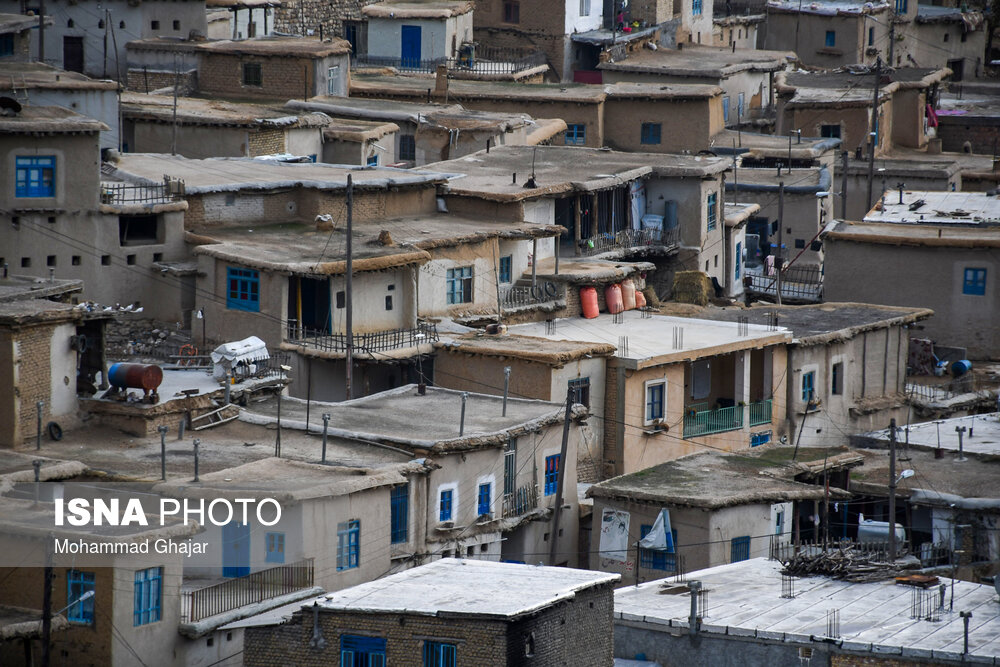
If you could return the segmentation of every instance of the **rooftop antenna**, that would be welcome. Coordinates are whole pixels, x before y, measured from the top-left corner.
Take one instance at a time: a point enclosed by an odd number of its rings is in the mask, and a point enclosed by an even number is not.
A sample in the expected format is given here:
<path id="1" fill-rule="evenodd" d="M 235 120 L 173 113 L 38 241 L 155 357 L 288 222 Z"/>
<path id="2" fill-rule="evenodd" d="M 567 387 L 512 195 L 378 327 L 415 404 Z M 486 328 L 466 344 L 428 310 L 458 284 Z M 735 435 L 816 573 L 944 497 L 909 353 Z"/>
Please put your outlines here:
<path id="1" fill-rule="evenodd" d="M 532 170 L 530 178 L 524 183 L 524 188 L 536 188 L 537 184 L 535 178 L 535 163 L 537 151 L 537 146 L 533 147 L 532 164 Z"/>

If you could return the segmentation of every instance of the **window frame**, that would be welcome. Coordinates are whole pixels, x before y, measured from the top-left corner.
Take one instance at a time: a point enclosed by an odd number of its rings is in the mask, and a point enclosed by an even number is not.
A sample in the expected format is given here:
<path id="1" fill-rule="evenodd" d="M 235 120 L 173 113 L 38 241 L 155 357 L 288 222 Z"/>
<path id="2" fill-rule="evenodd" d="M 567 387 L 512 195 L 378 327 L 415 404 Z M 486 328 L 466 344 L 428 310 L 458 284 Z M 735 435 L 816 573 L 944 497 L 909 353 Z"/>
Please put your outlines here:
<path id="1" fill-rule="evenodd" d="M 15 159 L 15 198 L 52 198 L 56 196 L 57 161 L 56 155 L 17 155 Z"/>
<path id="2" fill-rule="evenodd" d="M 722 98 L 723 112 L 723 117 L 724 123 L 728 123 L 730 114 L 730 97 L 725 96 Z"/>
<path id="3" fill-rule="evenodd" d="M 731 538 L 731 546 L 730 563 L 742 562 L 750 559 L 751 541 L 751 536 L 747 535 Z"/>
<path id="4" fill-rule="evenodd" d="M 963 281 L 962 294 L 970 296 L 985 296 L 986 290 L 987 268 L 983 267 L 964 267 L 963 272 Z"/>
<path id="5" fill-rule="evenodd" d="M 515 25 L 520 23 L 519 16 L 520 4 L 519 0 L 505 0 L 502 4 L 502 23 L 515 24 Z"/>
<path id="6" fill-rule="evenodd" d="M 589 17 L 591 13 L 592 9 L 591 4 L 591 0 L 580 0 L 579 5 L 579 17 Z"/>
<path id="7" fill-rule="evenodd" d="M 438 512 L 439 522 L 453 521 L 455 510 L 455 504 L 456 488 L 452 485 L 450 486 L 439 488 L 438 499 Z"/>
<path id="8" fill-rule="evenodd" d="M 13 33 L 8 33 L 0 35 L 0 58 L 13 56 L 15 51 L 15 41 Z"/>
<path id="9" fill-rule="evenodd" d="M 450 268 L 446 270 L 446 287 L 447 305 L 459 305 L 473 302 L 474 276 L 473 265 Z"/>
<path id="10" fill-rule="evenodd" d="M 423 667 L 456 667 L 457 663 L 457 645 L 453 643 L 430 640 L 424 640 L 422 653 L 423 659 Z"/>
<path id="11" fill-rule="evenodd" d="M 742 259 L 742 242 L 737 242 L 735 247 L 734 258 L 734 280 L 739 281 L 741 277 Z"/>
<path id="12" fill-rule="evenodd" d="M 677 570 L 676 561 L 677 529 L 671 530 L 674 547 L 674 553 L 652 549 L 639 548 L 639 566 L 646 569 L 673 572 Z M 652 528 L 652 524 L 640 524 L 640 540 L 645 537 Z"/>
<path id="13" fill-rule="evenodd" d="M 644 425 L 650 425 L 665 418 L 666 408 L 666 387 L 667 383 L 665 378 L 646 381 L 644 387 Z M 654 404 L 654 399 L 650 393 L 657 389 L 659 393 L 658 404 L 659 402 L 659 414 L 655 415 Z"/>
<path id="14" fill-rule="evenodd" d="M 590 399 L 591 381 L 589 376 L 574 378 L 568 380 L 568 390 L 574 392 L 574 403 L 578 403 L 583 405 L 589 409 L 591 404 Z"/>
<path id="15" fill-rule="evenodd" d="M 561 454 L 553 454 L 545 457 L 545 463 L 543 481 L 544 479 L 544 496 L 548 496 L 556 494 L 558 490 L 558 484 Z"/>
<path id="16" fill-rule="evenodd" d="M 351 519 L 347 521 L 339 523 L 337 527 L 338 542 L 337 551 L 337 572 L 358 568 L 360 563 L 360 519 Z"/>
<path id="17" fill-rule="evenodd" d="M 390 524 L 391 544 L 408 543 L 409 505 L 409 482 L 393 487 L 390 492 Z"/>
<path id="18" fill-rule="evenodd" d="M 718 192 L 710 192 L 706 198 L 706 208 L 707 230 L 709 232 L 714 231 L 718 224 Z"/>
<path id="19" fill-rule="evenodd" d="M 409 134 L 399 134 L 399 150 L 398 159 L 401 161 L 416 161 L 416 146 L 415 135 Z"/>
<path id="20" fill-rule="evenodd" d="M 825 33 L 825 39 L 824 44 L 825 48 L 836 48 L 836 30 L 826 30 Z"/>
<path id="21" fill-rule="evenodd" d="M 226 281 L 226 303 L 227 309 L 249 312 L 260 312 L 260 279 L 258 270 L 238 267 L 227 266 Z"/>
<path id="22" fill-rule="evenodd" d="M 815 400 L 816 394 L 816 376 L 817 374 L 815 370 L 810 370 L 806 371 L 803 371 L 800 382 L 801 390 L 801 398 L 802 402 L 807 404 Z"/>
<path id="23" fill-rule="evenodd" d="M 836 361 L 831 364 L 830 376 L 831 395 L 843 395 L 844 387 L 844 361 Z"/>
<path id="24" fill-rule="evenodd" d="M 692 15 L 697 16 L 702 15 L 703 11 L 703 4 L 702 0 L 692 0 Z"/>
<path id="25" fill-rule="evenodd" d="M 477 496 L 477 516 L 488 516 L 492 514 L 492 482 L 483 482 L 478 485 Z"/>
<path id="26" fill-rule="evenodd" d="M 512 283 L 512 254 L 500 257 L 498 265 L 499 271 L 499 282 L 503 284 L 508 284 Z"/>
<path id="27" fill-rule="evenodd" d="M 245 62 L 241 64 L 241 85 L 246 87 L 263 88 L 263 78 L 262 63 L 256 62 Z"/>
<path id="28" fill-rule="evenodd" d="M 652 122 L 644 122 L 641 124 L 640 137 L 640 144 L 645 145 L 660 145 L 662 141 L 662 123 Z"/>
<path id="29" fill-rule="evenodd" d="M 96 572 L 70 569 L 66 572 L 67 588 L 67 599 L 66 618 L 72 625 L 94 625 L 95 617 Z M 88 600 L 79 601 L 79 598 L 88 592 L 95 592 Z"/>
<path id="30" fill-rule="evenodd" d="M 340 667 L 385 667 L 387 663 L 387 639 L 383 637 L 376 637 L 360 635 L 344 634 L 340 638 Z"/>
<path id="31" fill-rule="evenodd" d="M 285 533 L 279 531 L 265 532 L 265 562 L 282 564 L 285 563 Z"/>
<path id="32" fill-rule="evenodd" d="M 564 145 L 586 145 L 586 123 L 567 123 L 567 129 L 564 135 Z"/>
<path id="33" fill-rule="evenodd" d="M 137 627 L 161 621 L 162 614 L 162 588 L 163 566 L 158 566 L 134 571 L 133 608 L 133 626 Z"/>
<path id="34" fill-rule="evenodd" d="M 830 124 L 821 124 L 820 129 L 820 134 L 821 138 L 835 138 L 840 139 L 842 134 L 842 126 L 839 124 L 828 123 Z"/>

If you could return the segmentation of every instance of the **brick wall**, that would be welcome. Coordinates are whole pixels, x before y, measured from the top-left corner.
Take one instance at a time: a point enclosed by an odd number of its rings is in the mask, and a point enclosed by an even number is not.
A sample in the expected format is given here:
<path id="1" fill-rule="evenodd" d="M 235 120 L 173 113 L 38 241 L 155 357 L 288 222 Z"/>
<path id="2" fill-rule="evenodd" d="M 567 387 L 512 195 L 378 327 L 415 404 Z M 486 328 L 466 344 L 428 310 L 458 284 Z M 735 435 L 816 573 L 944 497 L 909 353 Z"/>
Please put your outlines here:
<path id="1" fill-rule="evenodd" d="M 508 634 L 507 665 L 529 664 L 534 667 L 544 665 L 571 665 L 581 667 L 607 667 L 613 664 L 613 590 L 611 584 L 578 593 L 574 600 L 548 609 L 537 615 L 513 623 Z M 534 655 L 530 660 L 525 660 L 528 641 L 533 636 Z"/>
<path id="2" fill-rule="evenodd" d="M 868 655 L 859 655 L 831 654 L 830 659 L 830 667 L 923 667 L 929 664 L 928 662 L 877 657 Z"/>
<path id="3" fill-rule="evenodd" d="M 312 59 L 296 57 L 264 57 L 236 54 L 204 52 L 202 56 L 201 66 L 199 72 L 199 89 L 201 93 L 231 95 L 243 97 L 288 99 L 315 95 L 313 76 L 314 67 Z M 243 86 L 243 63 L 255 63 L 261 65 L 261 86 Z"/>
<path id="4" fill-rule="evenodd" d="M 250 156 L 255 157 L 263 155 L 271 155 L 285 152 L 286 148 L 285 136 L 285 129 L 274 129 L 258 130 L 249 134 L 248 139 Z"/>
<path id="5" fill-rule="evenodd" d="M 14 447 L 29 439 L 35 437 L 37 432 L 37 401 L 44 401 L 47 407 L 51 402 L 51 341 L 55 327 L 51 325 L 27 327 L 10 332 L 12 357 L 13 384 L 8 390 L 8 400 L 13 402 L 13 412 L 17 419 L 12 428 L 0 430 L 0 446 Z M 46 408 L 43 408 L 43 429 L 45 422 Z"/>
<path id="6" fill-rule="evenodd" d="M 603 458 L 604 464 L 603 479 L 608 479 L 618 474 L 621 456 L 616 444 L 618 423 L 624 416 L 618 416 L 618 388 L 617 363 L 608 363 L 606 374 L 605 398 L 604 439 L 604 453 Z"/>
<path id="7" fill-rule="evenodd" d="M 936 135 L 942 139 L 942 150 L 950 152 L 961 152 L 966 141 L 970 142 L 973 153 L 992 155 L 996 146 L 1000 145 L 1000 120 L 992 116 L 987 117 L 942 117 Z"/>

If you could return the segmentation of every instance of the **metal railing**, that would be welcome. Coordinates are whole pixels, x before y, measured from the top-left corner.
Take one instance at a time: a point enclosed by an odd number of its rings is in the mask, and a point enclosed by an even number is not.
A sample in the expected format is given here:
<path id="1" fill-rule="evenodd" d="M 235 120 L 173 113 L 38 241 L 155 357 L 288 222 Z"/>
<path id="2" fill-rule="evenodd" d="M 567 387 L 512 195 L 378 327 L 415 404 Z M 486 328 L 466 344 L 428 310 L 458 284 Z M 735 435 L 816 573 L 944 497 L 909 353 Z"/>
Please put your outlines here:
<path id="1" fill-rule="evenodd" d="M 628 229 L 613 233 L 605 233 L 582 241 L 582 256 L 591 256 L 620 249 L 639 247 L 659 246 L 670 248 L 679 244 L 679 228 L 669 230 L 651 229 L 634 230 Z"/>
<path id="2" fill-rule="evenodd" d="M 772 399 L 765 399 L 765 400 L 748 404 L 748 420 L 749 426 L 757 426 L 771 423 L 772 419 Z"/>
<path id="3" fill-rule="evenodd" d="M 814 302 L 822 300 L 823 273 L 820 267 L 811 266 L 786 268 L 782 273 L 781 295 L 783 299 L 795 299 Z M 777 296 L 777 274 L 747 270 L 744 279 L 744 284 L 747 292 L 770 296 Z"/>
<path id="4" fill-rule="evenodd" d="M 556 301 L 565 298 L 565 286 L 547 281 L 543 283 L 538 283 L 535 287 L 516 285 L 501 289 L 500 299 L 502 308 L 508 308 L 528 306 Z"/>
<path id="5" fill-rule="evenodd" d="M 844 552 L 849 551 L 858 558 L 872 562 L 889 562 L 889 542 L 859 542 L 848 539 L 832 538 L 828 541 L 819 540 L 809 541 L 802 541 L 797 545 L 793 543 L 779 543 L 776 539 L 772 539 L 769 549 L 769 559 L 786 563 L 790 562 L 796 555 L 817 555 L 826 552 Z M 902 556 L 908 553 L 908 544 L 900 540 L 897 544 L 897 556 Z"/>
<path id="6" fill-rule="evenodd" d="M 739 429 L 743 427 L 743 406 L 733 406 L 701 411 L 691 410 L 684 415 L 684 422 L 683 439 Z"/>
<path id="7" fill-rule="evenodd" d="M 946 401 L 959 396 L 975 393 L 986 399 L 991 395 L 989 384 L 981 381 L 981 378 L 972 374 L 968 374 L 943 384 L 929 385 L 910 383 L 906 383 L 906 393 L 910 398 L 924 402 L 935 402 Z"/>
<path id="8" fill-rule="evenodd" d="M 541 52 L 534 52 L 509 58 L 499 57 L 495 58 L 482 55 L 477 51 L 474 55 L 455 58 L 417 59 L 392 56 L 377 56 L 366 54 L 358 54 L 352 58 L 352 66 L 357 68 L 372 67 L 390 67 L 413 73 L 434 73 L 440 65 L 444 65 L 451 71 L 459 71 L 486 74 L 512 74 L 546 64 L 545 54 Z"/>
<path id="9" fill-rule="evenodd" d="M 314 565 L 312 557 L 290 564 L 282 565 L 224 581 L 210 586 L 181 593 L 181 622 L 192 623 L 248 605 L 253 604 L 308 588 L 314 585 Z"/>
<path id="10" fill-rule="evenodd" d="M 177 200 L 181 197 L 171 191 L 165 183 L 153 184 L 143 184 L 103 182 L 100 185 L 100 200 L 102 204 L 123 206 L 136 204 L 167 203 Z"/>
<path id="11" fill-rule="evenodd" d="M 537 485 L 533 483 L 529 483 L 515 489 L 513 493 L 505 493 L 502 497 L 502 518 L 516 517 L 537 508 L 539 495 Z"/>
<path id="12" fill-rule="evenodd" d="M 390 330 L 365 333 L 354 333 L 353 338 L 353 349 L 357 352 L 381 352 L 400 349 L 438 341 L 438 333 L 434 324 L 419 324 L 416 328 Z M 301 345 L 328 352 L 347 352 L 347 334 L 334 334 L 296 327 L 295 322 L 290 322 L 286 340 L 291 344 Z"/>

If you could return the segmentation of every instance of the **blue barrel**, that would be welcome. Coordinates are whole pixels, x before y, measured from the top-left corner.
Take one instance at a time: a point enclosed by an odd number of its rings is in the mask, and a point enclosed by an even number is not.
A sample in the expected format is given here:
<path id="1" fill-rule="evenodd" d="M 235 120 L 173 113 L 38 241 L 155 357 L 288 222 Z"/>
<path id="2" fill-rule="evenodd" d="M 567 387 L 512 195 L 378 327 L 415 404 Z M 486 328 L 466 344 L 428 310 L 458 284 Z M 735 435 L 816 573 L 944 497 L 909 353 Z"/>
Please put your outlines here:
<path id="1" fill-rule="evenodd" d="M 112 386 L 120 388 L 133 388 L 142 389 L 146 392 L 155 391 L 163 381 L 163 371 L 159 366 L 133 363 L 116 363 L 109 368 L 108 375 L 109 382 Z"/>
<path id="2" fill-rule="evenodd" d="M 972 364 L 970 360 L 960 360 L 953 362 L 950 368 L 951 374 L 955 377 L 959 377 L 967 373 L 971 370 Z"/>

